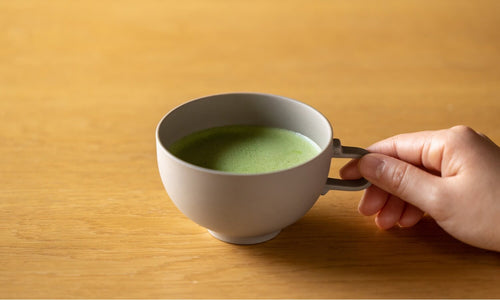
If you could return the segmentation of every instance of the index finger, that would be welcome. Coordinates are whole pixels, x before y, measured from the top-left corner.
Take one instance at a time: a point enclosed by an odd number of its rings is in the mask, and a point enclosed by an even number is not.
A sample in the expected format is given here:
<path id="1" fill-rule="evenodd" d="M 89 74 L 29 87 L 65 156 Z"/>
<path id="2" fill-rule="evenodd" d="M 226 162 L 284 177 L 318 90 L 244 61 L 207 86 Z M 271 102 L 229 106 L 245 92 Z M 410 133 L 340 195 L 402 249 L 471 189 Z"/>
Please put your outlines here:
<path id="1" fill-rule="evenodd" d="M 410 133 L 400 134 L 378 142 L 372 145 L 367 148 L 368 151 L 387 155 L 407 162 L 416 166 L 423 167 L 429 170 L 440 172 L 445 145 L 444 130 L 437 131 L 425 131 Z"/>

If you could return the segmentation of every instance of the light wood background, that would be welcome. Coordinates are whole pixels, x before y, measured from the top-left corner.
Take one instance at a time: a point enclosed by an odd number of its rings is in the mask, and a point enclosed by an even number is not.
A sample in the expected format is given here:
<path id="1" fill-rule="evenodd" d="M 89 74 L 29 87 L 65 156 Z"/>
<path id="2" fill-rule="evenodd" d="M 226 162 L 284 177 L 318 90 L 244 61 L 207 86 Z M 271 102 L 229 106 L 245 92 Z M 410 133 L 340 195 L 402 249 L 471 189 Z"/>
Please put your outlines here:
<path id="1" fill-rule="evenodd" d="M 183 216 L 174 206 L 163 189 L 156 167 L 154 132 L 156 124 L 167 111 L 190 99 L 216 93 L 235 91 L 267 92 L 294 98 L 314 106 L 329 118 L 337 136 L 347 145 L 367 146 L 380 139 L 402 132 L 444 128 L 459 124 L 470 125 L 500 143 L 500 1 L 70 1 L 0 1 L 0 298 L 383 298 L 428 297 L 479 298 L 500 297 L 500 254 L 470 247 L 453 239 L 427 218 L 411 229 L 377 230 L 372 218 L 359 215 L 356 208 L 362 192 L 331 192 L 320 198 L 310 213 L 268 243 L 240 247 L 215 240 L 206 231 Z M 332 176 L 345 161 L 335 161 Z"/>

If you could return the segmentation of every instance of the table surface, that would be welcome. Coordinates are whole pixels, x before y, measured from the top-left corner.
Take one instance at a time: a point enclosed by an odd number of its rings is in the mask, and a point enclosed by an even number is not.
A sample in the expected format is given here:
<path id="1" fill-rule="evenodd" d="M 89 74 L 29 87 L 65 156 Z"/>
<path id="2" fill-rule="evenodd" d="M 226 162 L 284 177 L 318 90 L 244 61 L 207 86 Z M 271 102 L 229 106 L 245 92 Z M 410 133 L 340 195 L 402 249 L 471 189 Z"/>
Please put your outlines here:
<path id="1" fill-rule="evenodd" d="M 320 198 L 310 212 L 271 241 L 253 246 L 240 246 L 220 242 L 182 215 L 170 200 L 161 183 L 156 164 L 154 132 L 159 119 L 172 108 L 188 100 L 210 94 L 235 91 L 251 91 L 278 94 L 306 102 L 321 111 L 331 122 L 337 136 L 347 145 L 367 146 L 393 134 L 466 124 L 500 142 L 500 1 L 87 1 L 26 1 L 0 1 L 0 298 L 379 298 L 432 297 L 477 298 L 500 297 L 500 254 L 467 246 L 446 234 L 428 217 L 412 228 L 381 231 L 373 224 L 373 217 L 362 216 L 356 211 L 362 192 L 331 192 Z M 334 176 L 345 160 L 335 160 L 330 173 Z"/>

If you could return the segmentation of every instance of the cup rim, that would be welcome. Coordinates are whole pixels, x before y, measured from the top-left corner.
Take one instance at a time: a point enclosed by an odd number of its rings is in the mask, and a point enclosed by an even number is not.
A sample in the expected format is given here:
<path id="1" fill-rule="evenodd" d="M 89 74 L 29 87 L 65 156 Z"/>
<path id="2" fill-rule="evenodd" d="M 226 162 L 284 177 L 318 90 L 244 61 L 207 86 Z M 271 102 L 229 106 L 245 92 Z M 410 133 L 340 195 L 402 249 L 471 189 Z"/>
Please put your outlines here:
<path id="1" fill-rule="evenodd" d="M 157 148 L 157 152 L 159 147 L 168 157 L 181 164 L 193 169 L 200 171 L 217 175 L 245 177 L 249 177 L 275 174 L 293 170 L 294 169 L 299 168 L 307 164 L 316 159 L 331 147 L 333 139 L 333 129 L 327 118 L 318 110 L 306 103 L 287 97 L 274 94 L 257 92 L 228 92 L 222 93 L 212 94 L 192 99 L 182 103 L 176 106 L 169 111 L 161 118 L 156 127 L 155 133 Z M 179 158 L 170 152 L 161 141 L 159 136 L 160 126 L 168 116 L 180 108 L 190 103 L 205 100 L 209 98 L 220 96 L 224 96 L 227 95 L 248 95 L 272 97 L 280 98 L 284 101 L 291 102 L 302 106 L 318 114 L 327 125 L 328 134 L 331 140 L 324 147 L 320 147 L 320 151 L 313 157 L 306 161 L 291 167 L 268 172 L 250 173 L 240 173 L 216 170 L 195 165 Z"/>

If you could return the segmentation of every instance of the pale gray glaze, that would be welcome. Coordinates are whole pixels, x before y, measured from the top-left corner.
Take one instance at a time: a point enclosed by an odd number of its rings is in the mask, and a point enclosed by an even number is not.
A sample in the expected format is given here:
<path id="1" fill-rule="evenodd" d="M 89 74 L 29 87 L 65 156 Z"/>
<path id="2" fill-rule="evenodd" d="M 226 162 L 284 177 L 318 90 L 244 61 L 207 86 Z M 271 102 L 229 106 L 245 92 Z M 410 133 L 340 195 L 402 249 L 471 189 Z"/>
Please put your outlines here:
<path id="1" fill-rule="evenodd" d="M 365 154 L 366 150 L 353 147 L 342 147 L 337 139 L 333 139 L 333 131 L 327 119 L 315 109 L 298 101 L 279 96 L 256 93 L 228 93 L 199 98 L 181 105 L 169 112 L 160 122 L 156 131 L 157 158 L 161 178 L 168 195 L 178 208 L 190 219 L 209 230 L 212 235 L 223 241 L 240 244 L 250 244 L 262 242 L 276 236 L 280 230 L 300 219 L 314 204 L 320 195 L 331 189 L 348 190 L 360 190 L 370 185 L 365 180 L 351 181 L 327 178 L 332 157 L 358 158 Z M 269 173 L 255 174 L 236 174 L 201 168 L 178 159 L 167 150 L 170 144 L 182 137 L 193 132 L 217 126 L 236 125 L 257 125 L 277 127 L 298 132 L 310 138 L 320 146 L 321 150 L 316 157 L 296 167 Z"/>

